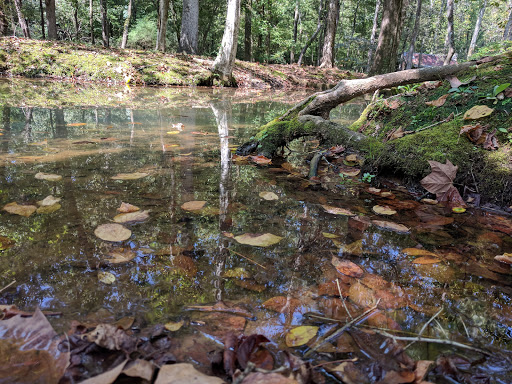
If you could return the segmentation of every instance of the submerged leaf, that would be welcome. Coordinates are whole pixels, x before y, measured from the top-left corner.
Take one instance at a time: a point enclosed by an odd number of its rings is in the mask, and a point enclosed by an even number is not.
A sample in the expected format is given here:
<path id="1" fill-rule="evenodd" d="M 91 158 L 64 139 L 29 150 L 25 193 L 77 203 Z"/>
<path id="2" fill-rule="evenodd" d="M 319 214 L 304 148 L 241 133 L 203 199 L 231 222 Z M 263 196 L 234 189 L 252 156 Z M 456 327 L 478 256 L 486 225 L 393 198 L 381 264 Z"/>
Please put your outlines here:
<path id="1" fill-rule="evenodd" d="M 249 156 L 250 160 L 258 165 L 270 165 L 272 162 L 272 160 L 264 156 L 260 155 L 258 156 Z"/>
<path id="2" fill-rule="evenodd" d="M 20 215 L 21 216 L 28 217 L 32 215 L 37 209 L 37 207 L 32 205 L 20 205 L 16 202 L 6 204 L 2 209 L 12 214 Z"/>
<path id="3" fill-rule="evenodd" d="M 136 173 L 120 173 L 112 177 L 110 177 L 114 180 L 134 180 L 138 179 L 143 178 L 149 175 L 148 173 L 138 172 L 134 172 Z"/>
<path id="4" fill-rule="evenodd" d="M 341 273 L 347 276 L 351 277 L 360 278 L 365 272 L 356 264 L 348 260 L 343 260 L 336 256 L 333 256 L 331 262 L 336 269 Z"/>
<path id="5" fill-rule="evenodd" d="M 147 220 L 149 217 L 149 211 L 148 210 L 144 211 L 138 211 L 126 213 L 121 213 L 113 217 L 114 222 L 119 223 L 130 223 L 141 222 Z"/>
<path id="6" fill-rule="evenodd" d="M 131 231 L 123 226 L 119 224 L 102 224 L 95 229 L 94 234 L 99 238 L 106 241 L 110 241 L 115 242 L 127 240 L 131 235 Z"/>
<path id="7" fill-rule="evenodd" d="M 406 248 L 402 250 L 402 252 L 409 256 L 427 256 L 436 257 L 438 256 L 434 253 L 424 249 L 418 248 Z"/>
<path id="8" fill-rule="evenodd" d="M 117 209 L 118 212 L 123 213 L 129 213 L 138 211 L 141 209 L 138 207 L 128 203 L 122 202 L 120 207 L 118 208 Z"/>
<path id="9" fill-rule="evenodd" d="M 376 205 L 372 207 L 372 210 L 376 213 L 382 215 L 393 215 L 397 213 L 398 212 L 388 206 L 387 206 Z"/>
<path id="10" fill-rule="evenodd" d="M 440 262 L 441 260 L 438 258 L 433 256 L 427 255 L 429 256 L 422 256 L 417 258 L 412 261 L 413 264 L 423 264 L 421 265 L 428 264 L 435 264 Z"/>
<path id="11" fill-rule="evenodd" d="M 174 332 L 179 331 L 177 330 L 181 329 L 184 324 L 184 320 L 182 320 L 178 322 L 169 322 L 165 323 L 164 328 L 169 331 Z"/>
<path id="12" fill-rule="evenodd" d="M 234 239 L 241 244 L 244 244 L 254 246 L 265 247 L 273 245 L 279 243 L 284 237 L 277 236 L 269 233 L 262 234 L 246 233 L 246 234 L 235 236 Z"/>
<path id="13" fill-rule="evenodd" d="M 62 178 L 62 176 L 54 174 L 49 174 L 40 172 L 35 175 L 35 178 L 39 180 L 54 181 L 60 181 Z"/>
<path id="14" fill-rule="evenodd" d="M 118 264 L 128 262 L 135 258 L 138 255 L 130 249 L 128 248 L 119 248 L 112 250 L 109 254 L 110 258 L 104 260 L 106 261 L 113 264 Z"/>
<path id="15" fill-rule="evenodd" d="M 505 253 L 502 255 L 495 256 L 495 258 L 494 259 L 500 262 L 511 265 L 512 263 L 512 253 Z"/>
<path id="16" fill-rule="evenodd" d="M 40 206 L 37 210 L 36 212 L 39 214 L 50 214 L 60 209 L 61 207 L 61 205 L 57 203 L 49 206 Z"/>
<path id="17" fill-rule="evenodd" d="M 271 192 L 260 192 L 259 195 L 262 198 L 269 201 L 276 200 L 280 199 L 279 198 L 275 193 Z"/>
<path id="18" fill-rule="evenodd" d="M 337 215 L 351 216 L 355 216 L 355 214 L 350 211 L 346 209 L 332 206 L 326 205 L 322 205 L 322 206 L 326 212 Z"/>
<path id="19" fill-rule="evenodd" d="M 322 232 L 322 236 L 326 238 L 333 239 L 339 238 L 340 236 L 338 235 L 325 232 Z"/>
<path id="20" fill-rule="evenodd" d="M 376 225 L 377 227 L 385 229 L 394 231 L 400 233 L 407 233 L 411 230 L 409 228 L 401 224 L 396 223 L 387 221 L 373 220 L 372 219 L 372 224 Z"/>
<path id="21" fill-rule="evenodd" d="M 116 279 L 115 275 L 109 272 L 99 272 L 98 275 L 98 280 L 103 283 L 109 285 L 114 283 Z"/>
<path id="22" fill-rule="evenodd" d="M 37 202 L 37 205 L 42 206 L 51 206 L 61 201 L 61 198 L 57 198 L 51 195 L 48 196 L 42 200 Z"/>
<path id="23" fill-rule="evenodd" d="M 289 347 L 297 347 L 306 344 L 317 334 L 319 327 L 315 326 L 300 326 L 293 329 L 286 334 L 286 345 Z"/>
<path id="24" fill-rule="evenodd" d="M 188 201 L 190 202 L 186 202 L 180 207 L 184 210 L 191 211 L 196 211 L 200 210 L 205 206 L 206 202 L 207 201 Z"/>
<path id="25" fill-rule="evenodd" d="M 2 251 L 10 248 L 15 245 L 15 241 L 3 236 L 0 236 L 0 251 Z"/>

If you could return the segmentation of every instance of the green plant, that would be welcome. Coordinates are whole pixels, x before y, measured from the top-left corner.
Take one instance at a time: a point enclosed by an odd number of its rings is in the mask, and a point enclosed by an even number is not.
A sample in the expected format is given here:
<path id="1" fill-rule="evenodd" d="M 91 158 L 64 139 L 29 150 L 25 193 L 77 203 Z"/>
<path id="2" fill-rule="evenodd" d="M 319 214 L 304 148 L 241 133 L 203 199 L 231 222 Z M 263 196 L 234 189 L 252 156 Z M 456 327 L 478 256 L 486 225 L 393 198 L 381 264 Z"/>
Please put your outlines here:
<path id="1" fill-rule="evenodd" d="M 368 183 L 372 183 L 371 182 L 376 175 L 375 175 L 368 173 L 364 173 L 362 177 L 361 176 L 361 181 Z"/>
<path id="2" fill-rule="evenodd" d="M 398 86 L 397 88 L 400 92 L 405 94 L 414 92 L 421 84 L 410 84 L 406 85 Z"/>
<path id="3" fill-rule="evenodd" d="M 485 95 L 485 99 L 490 100 L 494 100 L 493 104 L 497 104 L 499 100 L 498 97 L 501 93 L 511 85 L 511 83 L 504 83 L 502 84 L 497 85 L 493 88 L 492 92 Z M 505 104 L 509 103 L 508 102 L 508 100 L 507 103 L 503 103 Z"/>

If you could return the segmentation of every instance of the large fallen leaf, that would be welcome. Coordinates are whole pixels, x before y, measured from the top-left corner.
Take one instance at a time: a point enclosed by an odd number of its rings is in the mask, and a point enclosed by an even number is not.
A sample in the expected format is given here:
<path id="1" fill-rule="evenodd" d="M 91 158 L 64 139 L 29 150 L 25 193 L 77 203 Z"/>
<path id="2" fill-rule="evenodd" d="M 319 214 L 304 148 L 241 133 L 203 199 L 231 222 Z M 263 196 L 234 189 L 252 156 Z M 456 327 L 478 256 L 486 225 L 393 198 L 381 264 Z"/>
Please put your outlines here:
<path id="1" fill-rule="evenodd" d="M 262 198 L 269 201 L 276 200 L 280 199 L 279 198 L 275 193 L 271 192 L 260 192 L 259 195 Z"/>
<path id="2" fill-rule="evenodd" d="M 278 236 L 268 233 L 262 234 L 246 233 L 246 234 L 235 236 L 234 239 L 239 243 L 253 246 L 266 247 L 276 244 L 281 241 L 283 237 Z"/>
<path id="3" fill-rule="evenodd" d="M 142 222 L 148 219 L 149 217 L 149 211 L 147 210 L 145 211 L 138 211 L 126 213 L 121 213 L 115 216 L 114 215 L 113 221 L 117 223 L 131 223 Z"/>
<path id="4" fill-rule="evenodd" d="M 483 118 L 489 116 L 495 110 L 483 105 L 479 105 L 473 107 L 467 111 L 464 115 L 463 119 L 466 120 L 475 120 Z"/>
<path id="5" fill-rule="evenodd" d="M 434 253 L 424 249 L 416 248 L 406 248 L 402 250 L 402 252 L 409 256 L 415 256 L 413 257 L 422 256 L 427 256 L 436 257 L 438 256 Z"/>
<path id="6" fill-rule="evenodd" d="M 336 269 L 341 273 L 348 276 L 352 277 L 359 278 L 365 273 L 359 266 L 352 262 L 348 260 L 343 260 L 336 256 L 333 256 L 331 262 Z"/>
<path id="7" fill-rule="evenodd" d="M 18 315 L 6 320 L 0 321 L 0 382 L 5 383 L 58 383 L 69 363 L 70 352 L 65 347 L 62 352 L 58 347 L 61 341 L 46 318 L 40 310 L 36 309 L 32 317 L 25 318 Z"/>
<path id="8" fill-rule="evenodd" d="M 293 329 L 286 334 L 286 345 L 289 347 L 296 347 L 304 345 L 308 343 L 312 338 L 316 336 L 319 328 L 316 326 L 300 326 Z"/>
<path id="9" fill-rule="evenodd" d="M 131 235 L 131 231 L 123 226 L 119 224 L 102 224 L 95 229 L 94 234 L 99 238 L 106 241 L 110 241 L 115 242 L 127 240 Z"/>
<path id="10" fill-rule="evenodd" d="M 450 95 L 451 94 L 446 94 L 433 101 L 426 102 L 425 104 L 429 106 L 439 107 L 444 105 L 447 99 Z"/>
<path id="11" fill-rule="evenodd" d="M 140 210 L 140 208 L 131 204 L 123 202 L 122 201 L 121 206 L 116 210 L 120 213 L 128 213 L 135 212 Z"/>
<path id="12" fill-rule="evenodd" d="M 192 364 L 184 363 L 178 363 L 180 364 L 164 365 L 160 368 L 158 375 L 154 384 L 222 384 L 225 382 L 218 377 L 208 376 L 195 369 Z"/>
<path id="13" fill-rule="evenodd" d="M 372 207 L 372 210 L 376 213 L 382 215 L 393 215 L 397 213 L 397 211 L 387 206 L 376 205 Z"/>
<path id="14" fill-rule="evenodd" d="M 121 173 L 116 175 L 111 178 L 114 180 L 134 180 L 138 179 L 143 178 L 149 175 L 148 173 L 138 172 L 134 172 L 136 173 Z"/>
<path id="15" fill-rule="evenodd" d="M 200 210 L 206 205 L 206 201 L 188 201 L 190 202 L 186 202 L 180 207 L 184 210 L 191 211 L 196 211 Z"/>
<path id="16" fill-rule="evenodd" d="M 424 264 L 422 265 L 429 264 L 436 264 L 440 262 L 441 260 L 438 258 L 437 257 L 428 255 L 429 256 L 422 256 L 417 258 L 412 261 L 413 264 Z"/>
<path id="17" fill-rule="evenodd" d="M 136 257 L 137 255 L 135 252 L 128 248 L 118 248 L 113 250 L 108 254 L 110 258 L 104 260 L 110 263 L 115 264 L 125 263 L 130 261 Z"/>
<path id="18" fill-rule="evenodd" d="M 351 216 L 355 216 L 355 214 L 350 211 L 346 209 L 332 206 L 326 205 L 322 205 L 322 206 L 326 212 L 337 215 Z"/>
<path id="19" fill-rule="evenodd" d="M 37 205 L 40 206 L 51 206 L 61 201 L 61 198 L 57 198 L 51 195 L 48 196 L 42 200 L 37 202 Z"/>
<path id="20" fill-rule="evenodd" d="M 496 150 L 500 147 L 499 146 L 497 139 L 495 135 L 496 133 L 496 129 L 494 129 L 493 132 L 488 133 L 486 136 L 485 141 L 483 145 L 483 148 L 487 150 Z"/>
<path id="21" fill-rule="evenodd" d="M 457 172 L 458 166 L 453 165 L 448 159 L 445 164 L 440 163 L 436 161 L 428 161 L 431 167 L 432 172 L 420 181 L 421 185 L 428 191 L 437 195 L 441 195 L 448 191 L 453 185 L 453 181 L 455 178 Z"/>
<path id="22" fill-rule="evenodd" d="M 62 178 L 62 176 L 54 174 L 49 174 L 40 172 L 35 175 L 35 178 L 39 180 L 54 181 L 60 181 Z"/>
<path id="23" fill-rule="evenodd" d="M 372 224 L 375 225 L 380 228 L 389 230 L 394 231 L 400 233 L 407 233 L 411 230 L 409 228 L 401 224 L 396 223 L 387 221 L 373 220 L 372 219 Z"/>
<path id="24" fill-rule="evenodd" d="M 7 211 L 9 213 L 27 217 L 31 216 L 37 209 L 37 207 L 32 205 L 20 205 L 15 202 L 14 202 L 6 204 L 3 208 L 3 210 Z"/>
<path id="25" fill-rule="evenodd" d="M 459 134 L 466 134 L 466 135 L 470 141 L 478 145 L 480 145 L 484 143 L 487 135 L 483 135 L 483 131 L 485 127 L 480 124 L 475 124 L 473 125 L 468 125 L 462 126 Z"/>
<path id="26" fill-rule="evenodd" d="M 446 80 L 448 80 L 450 84 L 451 88 L 456 88 L 460 87 L 463 83 L 456 77 L 452 75 L 448 75 L 450 76 L 446 76 Z"/>

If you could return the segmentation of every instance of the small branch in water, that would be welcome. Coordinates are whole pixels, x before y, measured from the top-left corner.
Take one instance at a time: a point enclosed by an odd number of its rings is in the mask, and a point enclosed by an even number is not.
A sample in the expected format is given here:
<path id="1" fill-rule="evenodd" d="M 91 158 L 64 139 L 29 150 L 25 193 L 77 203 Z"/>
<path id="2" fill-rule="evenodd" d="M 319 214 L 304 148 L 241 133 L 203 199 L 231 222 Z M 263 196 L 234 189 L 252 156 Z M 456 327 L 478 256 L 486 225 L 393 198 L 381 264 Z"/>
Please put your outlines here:
<path id="1" fill-rule="evenodd" d="M 418 339 L 420 339 L 422 335 L 427 328 L 430 323 L 443 311 L 443 308 L 441 308 L 438 312 L 431 317 L 423 326 L 420 331 L 418 335 Z M 404 350 L 408 349 L 409 347 L 415 343 L 415 341 L 413 341 L 408 344 L 408 345 L 404 347 Z"/>
<path id="2" fill-rule="evenodd" d="M 353 319 L 353 317 L 348 309 L 348 308 L 346 305 L 345 300 L 342 294 L 341 289 L 339 282 L 339 280 L 337 277 L 336 281 L 339 294 L 343 304 L 344 308 L 351 319 Z"/>
<path id="3" fill-rule="evenodd" d="M 267 268 L 264 266 L 251 259 L 250 258 L 239 253 L 230 249 L 229 250 L 229 251 L 241 257 L 246 259 L 251 262 L 266 270 Z"/>

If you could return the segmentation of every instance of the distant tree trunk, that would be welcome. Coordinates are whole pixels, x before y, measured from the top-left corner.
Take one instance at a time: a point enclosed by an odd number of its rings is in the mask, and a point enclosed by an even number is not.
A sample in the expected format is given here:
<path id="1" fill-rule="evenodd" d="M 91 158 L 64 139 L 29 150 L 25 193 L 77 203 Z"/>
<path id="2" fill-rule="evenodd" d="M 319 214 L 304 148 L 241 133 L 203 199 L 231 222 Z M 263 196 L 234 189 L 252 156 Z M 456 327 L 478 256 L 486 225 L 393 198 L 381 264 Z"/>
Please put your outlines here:
<path id="1" fill-rule="evenodd" d="M 505 27 L 503 37 L 503 41 L 510 40 L 512 40 L 512 8 L 509 15 L 508 21 Z"/>
<path id="2" fill-rule="evenodd" d="M 181 31 L 179 43 L 179 51 L 189 54 L 197 54 L 197 48 L 198 25 L 199 15 L 199 0 L 183 0 L 183 7 L 181 25 Z"/>
<path id="3" fill-rule="evenodd" d="M 110 34 L 109 27 L 109 23 L 107 11 L 107 1 L 105 0 L 100 0 L 101 15 L 102 25 L 102 42 L 104 47 L 109 47 L 109 40 Z"/>
<path id="4" fill-rule="evenodd" d="M 94 32 L 94 28 L 93 17 L 94 16 L 93 11 L 93 0 L 89 0 L 89 22 L 90 30 L 91 44 L 95 44 Z"/>
<path id="5" fill-rule="evenodd" d="M 407 51 L 406 65 L 406 69 L 411 69 L 412 67 L 413 55 L 414 55 L 416 40 L 418 35 L 421 15 L 421 12 L 422 0 L 417 0 L 417 4 L 415 20 L 408 52 Z"/>
<path id="6" fill-rule="evenodd" d="M 372 30 L 370 38 L 370 46 L 368 51 L 368 55 L 367 72 L 370 70 L 372 64 L 373 56 L 373 55 L 375 48 L 376 33 L 378 25 L 378 17 L 380 8 L 381 0 L 376 0 L 376 4 L 373 22 Z"/>
<path id="7" fill-rule="evenodd" d="M 454 0 L 447 0 L 447 19 L 448 23 L 446 39 L 445 44 L 448 48 L 448 51 L 444 61 L 443 65 L 448 65 L 452 58 L 455 53 L 454 34 L 454 24 L 453 20 L 454 16 Z"/>
<path id="8" fill-rule="evenodd" d="M 45 30 L 44 15 L 44 11 L 43 7 L 42 0 L 39 0 L 39 5 L 41 21 L 41 27 L 42 39 L 45 40 Z"/>
<path id="9" fill-rule="evenodd" d="M 80 24 L 78 16 L 78 10 L 79 6 L 78 2 L 73 5 L 75 5 L 74 10 L 74 18 L 75 36 L 75 40 L 78 40 L 79 38 Z"/>
<path id="10" fill-rule="evenodd" d="M 394 72 L 396 68 L 396 62 L 399 42 L 398 40 L 402 16 L 403 0 L 388 0 L 383 2 L 383 13 L 378 43 L 373 63 L 370 72 L 373 75 Z"/>
<path id="11" fill-rule="evenodd" d="M 296 3 L 294 13 L 293 37 L 293 47 L 291 48 L 290 55 L 290 65 L 291 63 L 292 65 L 295 60 L 294 53 L 295 46 L 297 42 L 298 32 L 299 12 L 299 4 L 300 0 L 296 0 Z"/>
<path id="12" fill-rule="evenodd" d="M 487 4 L 487 0 L 484 0 L 483 4 L 479 12 L 479 14 L 476 22 L 475 27 L 470 44 L 467 55 L 467 59 L 468 58 L 473 55 L 474 51 L 475 50 L 479 32 L 481 27 L 482 20 L 484 15 L 486 6 Z"/>
<path id="13" fill-rule="evenodd" d="M 240 0 L 228 0 L 227 14 L 224 34 L 219 52 L 213 65 L 212 72 L 220 75 L 223 82 L 228 85 L 236 85 L 235 81 L 232 75 L 232 71 L 234 64 L 236 55 L 240 17 Z"/>
<path id="14" fill-rule="evenodd" d="M 334 67 L 334 48 L 337 26 L 338 15 L 339 15 L 340 0 L 330 0 L 328 9 L 326 30 L 324 38 L 320 67 L 325 67 L 330 68 Z"/>
<path id="15" fill-rule="evenodd" d="M 57 40 L 56 14 L 55 4 L 55 0 L 45 0 L 45 7 L 47 23 L 48 37 L 48 39 L 53 40 Z"/>
<path id="16" fill-rule="evenodd" d="M 128 31 L 132 13 L 133 0 L 129 0 L 128 5 L 127 14 L 124 25 L 121 47 L 122 49 L 126 48 L 127 41 L 128 37 Z"/>
<path id="17" fill-rule="evenodd" d="M 157 37 L 156 50 L 163 52 L 165 52 L 166 46 L 165 48 L 166 33 L 168 17 L 169 4 L 169 0 L 159 0 L 159 9 L 158 28 Z"/>
<path id="18" fill-rule="evenodd" d="M 28 26 L 28 25 L 22 11 L 22 7 L 21 0 L 14 0 L 16 10 L 20 26 L 22 30 L 23 34 L 25 38 L 30 38 L 30 32 Z"/>
<path id="19" fill-rule="evenodd" d="M 252 61 L 252 0 L 246 0 L 245 7 L 245 20 L 244 43 L 244 60 L 249 62 Z"/>
<path id="20" fill-rule="evenodd" d="M 437 24 L 432 23 L 432 25 L 434 29 L 434 35 L 432 51 L 429 53 L 433 54 L 437 54 L 438 52 L 437 48 L 438 34 L 441 25 L 443 12 L 447 2 L 447 0 L 442 0 L 440 8 L 438 17 L 437 18 Z"/>
<path id="21" fill-rule="evenodd" d="M 297 64 L 300 66 L 302 64 L 303 58 L 307 50 L 311 44 L 316 38 L 320 32 L 323 26 L 324 14 L 323 16 L 324 10 L 324 0 L 320 0 L 319 5 L 317 28 L 313 34 L 310 38 L 306 43 L 301 51 Z"/>

